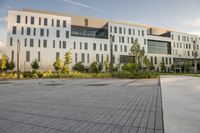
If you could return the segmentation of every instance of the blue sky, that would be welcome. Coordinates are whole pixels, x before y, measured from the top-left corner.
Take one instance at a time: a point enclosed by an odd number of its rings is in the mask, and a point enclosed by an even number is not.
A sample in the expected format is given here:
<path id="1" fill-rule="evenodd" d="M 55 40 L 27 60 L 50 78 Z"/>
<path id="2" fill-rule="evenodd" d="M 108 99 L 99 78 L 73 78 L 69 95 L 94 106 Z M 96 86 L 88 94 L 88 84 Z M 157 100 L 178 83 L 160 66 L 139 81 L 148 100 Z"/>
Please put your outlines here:
<path id="1" fill-rule="evenodd" d="M 66 12 L 81 15 L 98 17 L 99 18 L 105 18 L 117 20 L 132 21 L 152 25 L 174 29 L 180 31 L 191 33 L 200 34 L 200 0 L 0 0 L 0 46 L 6 44 L 6 18 L 8 9 L 17 9 L 28 8 L 46 10 L 65 13 Z"/>

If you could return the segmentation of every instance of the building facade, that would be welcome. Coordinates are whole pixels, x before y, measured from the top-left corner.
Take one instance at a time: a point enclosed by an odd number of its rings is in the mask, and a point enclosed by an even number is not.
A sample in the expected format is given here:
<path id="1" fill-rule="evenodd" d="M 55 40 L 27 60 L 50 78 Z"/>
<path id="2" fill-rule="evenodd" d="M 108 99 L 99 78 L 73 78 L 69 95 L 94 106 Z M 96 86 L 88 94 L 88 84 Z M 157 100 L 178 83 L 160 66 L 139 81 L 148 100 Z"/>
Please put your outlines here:
<path id="1" fill-rule="evenodd" d="M 9 59 L 14 61 L 16 65 L 17 57 L 17 52 L 19 52 L 20 60 L 20 70 L 25 71 L 31 70 L 31 64 L 33 60 L 37 59 L 41 70 L 53 70 L 53 63 L 59 58 L 64 59 L 64 56 L 67 51 L 71 50 L 72 54 L 72 62 L 71 66 L 81 61 L 84 65 L 89 67 L 92 62 L 103 63 L 107 57 L 110 61 L 110 35 L 113 35 L 113 59 L 115 65 L 122 63 L 130 56 L 130 49 L 134 40 L 137 39 L 141 48 L 145 50 L 145 53 L 154 66 L 156 70 L 160 70 L 160 63 L 164 61 L 168 72 L 173 63 L 177 63 L 180 59 L 191 60 L 194 58 L 194 53 L 196 50 L 198 54 L 198 58 L 200 58 L 199 40 L 199 36 L 162 28 L 155 27 L 134 23 L 93 18 L 91 17 L 78 16 L 69 14 L 57 13 L 28 9 L 21 10 L 8 10 L 7 38 L 6 53 L 8 55 Z"/>

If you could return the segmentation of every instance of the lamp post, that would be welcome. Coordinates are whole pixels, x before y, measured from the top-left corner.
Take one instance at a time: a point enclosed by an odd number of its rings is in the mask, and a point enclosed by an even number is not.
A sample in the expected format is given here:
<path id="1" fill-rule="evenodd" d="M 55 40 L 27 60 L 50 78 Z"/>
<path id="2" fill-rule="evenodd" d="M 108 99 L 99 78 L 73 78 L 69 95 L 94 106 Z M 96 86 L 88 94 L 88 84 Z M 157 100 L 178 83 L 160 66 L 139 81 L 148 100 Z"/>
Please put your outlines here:
<path id="1" fill-rule="evenodd" d="M 196 41 L 193 41 L 194 53 L 194 72 L 196 76 L 197 74 L 197 56 L 196 45 Z"/>
<path id="2" fill-rule="evenodd" d="M 113 36 L 114 35 L 110 34 L 110 71 L 112 78 L 113 76 Z"/>
<path id="3" fill-rule="evenodd" d="M 19 61 L 20 47 L 20 42 L 18 38 L 17 43 L 17 78 L 20 79 L 20 74 L 19 65 Z"/>

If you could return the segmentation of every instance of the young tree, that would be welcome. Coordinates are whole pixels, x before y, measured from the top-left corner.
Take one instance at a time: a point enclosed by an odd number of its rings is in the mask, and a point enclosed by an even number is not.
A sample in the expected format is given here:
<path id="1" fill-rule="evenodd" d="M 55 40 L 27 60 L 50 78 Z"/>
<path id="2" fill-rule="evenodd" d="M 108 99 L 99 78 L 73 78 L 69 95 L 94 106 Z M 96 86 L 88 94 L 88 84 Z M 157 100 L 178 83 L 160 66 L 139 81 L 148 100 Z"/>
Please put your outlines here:
<path id="1" fill-rule="evenodd" d="M 98 69 L 97 62 L 93 62 L 90 66 L 91 67 L 91 71 L 95 73 L 98 73 Z"/>
<path id="2" fill-rule="evenodd" d="M 72 60 L 71 53 L 72 55 L 71 51 L 71 50 L 65 53 L 64 61 L 65 59 L 63 69 L 62 71 L 65 73 L 69 73 L 69 64 L 73 63 L 72 62 Z"/>
<path id="3" fill-rule="evenodd" d="M 110 65 L 109 61 L 108 56 L 104 62 L 104 64 L 106 72 L 109 71 L 110 66 L 109 63 Z"/>
<path id="4" fill-rule="evenodd" d="M 33 71 L 34 72 L 40 68 L 38 67 L 40 67 L 38 62 L 36 58 L 31 64 L 31 67 Z"/>
<path id="5" fill-rule="evenodd" d="M 7 61 L 8 59 L 6 54 L 4 53 L 3 52 L 1 59 L 1 69 L 3 74 L 3 71 L 7 69 Z"/>
<path id="6" fill-rule="evenodd" d="M 79 62 L 77 63 L 73 66 L 73 70 L 81 72 L 84 72 L 85 70 L 85 68 L 83 64 L 81 63 L 83 62 Z"/>
<path id="7" fill-rule="evenodd" d="M 56 70 L 56 72 L 60 74 L 61 71 L 64 65 L 63 61 L 59 58 L 55 61 L 57 62 L 54 62 L 53 67 L 54 65 L 54 69 Z"/>
<path id="8" fill-rule="evenodd" d="M 8 60 L 7 64 L 7 68 L 10 72 L 11 71 L 15 68 L 15 63 L 12 61 L 9 62 Z"/>
<path id="9" fill-rule="evenodd" d="M 104 64 L 100 63 L 98 65 L 98 72 L 101 72 L 103 69 L 103 65 Z"/>

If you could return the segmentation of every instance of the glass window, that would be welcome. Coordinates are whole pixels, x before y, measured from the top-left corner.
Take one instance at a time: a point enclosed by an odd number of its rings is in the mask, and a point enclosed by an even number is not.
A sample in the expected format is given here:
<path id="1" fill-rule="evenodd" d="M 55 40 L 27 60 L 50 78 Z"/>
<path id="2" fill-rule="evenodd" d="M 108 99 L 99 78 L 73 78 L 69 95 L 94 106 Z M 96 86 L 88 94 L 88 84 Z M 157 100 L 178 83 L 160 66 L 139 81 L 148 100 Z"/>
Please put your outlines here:
<path id="1" fill-rule="evenodd" d="M 11 57 L 11 61 L 14 61 L 14 50 L 12 50 Z"/>
<path id="2" fill-rule="evenodd" d="M 144 36 L 144 30 L 142 30 L 142 36 Z"/>
<path id="3" fill-rule="evenodd" d="M 75 53 L 75 63 L 77 63 L 77 53 Z"/>
<path id="4" fill-rule="evenodd" d="M 20 23 L 21 19 L 21 16 L 19 15 L 17 15 L 17 19 L 16 22 L 19 23 Z"/>
<path id="5" fill-rule="evenodd" d="M 66 49 L 66 41 L 63 41 L 63 49 Z"/>
<path id="6" fill-rule="evenodd" d="M 41 42 L 39 38 L 38 43 L 38 47 L 40 47 L 40 44 Z"/>
<path id="7" fill-rule="evenodd" d="M 41 25 L 41 18 L 39 18 L 39 25 Z"/>
<path id="8" fill-rule="evenodd" d="M 40 62 L 40 51 L 38 51 L 38 62 Z"/>
<path id="9" fill-rule="evenodd" d="M 114 50 L 117 51 L 117 45 L 114 45 Z"/>
<path id="10" fill-rule="evenodd" d="M 76 42 L 74 40 L 74 49 L 76 49 Z"/>
<path id="11" fill-rule="evenodd" d="M 122 31 L 122 28 L 120 26 L 119 28 L 119 32 L 121 35 Z"/>
<path id="12" fill-rule="evenodd" d="M 30 62 L 30 51 L 26 51 L 26 62 Z"/>
<path id="13" fill-rule="evenodd" d="M 88 44 L 89 43 L 85 42 L 84 45 L 85 48 L 83 49 L 88 50 Z"/>
<path id="14" fill-rule="evenodd" d="M 59 41 L 59 48 L 61 48 L 61 41 Z"/>
<path id="15" fill-rule="evenodd" d="M 24 45 L 26 48 L 27 44 L 27 39 L 25 39 L 24 41 Z"/>
<path id="16" fill-rule="evenodd" d="M 66 25 L 66 20 L 63 20 L 63 28 L 67 28 L 66 27 L 67 23 Z"/>
<path id="17" fill-rule="evenodd" d="M 155 54 L 171 54 L 171 43 L 169 42 L 160 41 L 148 40 L 148 53 Z"/>
<path id="18" fill-rule="evenodd" d="M 127 46 L 124 46 L 124 52 L 127 52 Z"/>
<path id="19" fill-rule="evenodd" d="M 102 51 L 102 44 L 100 44 L 100 51 Z"/>
<path id="20" fill-rule="evenodd" d="M 138 30 L 138 36 L 140 36 L 140 30 Z"/>
<path id="21" fill-rule="evenodd" d="M 66 31 L 66 38 L 69 38 L 69 31 Z"/>
<path id="22" fill-rule="evenodd" d="M 27 27 L 27 35 L 30 35 L 31 34 L 31 30 L 30 27 Z"/>
<path id="23" fill-rule="evenodd" d="M 129 31 L 129 35 L 131 35 L 131 29 L 127 30 Z"/>
<path id="24" fill-rule="evenodd" d="M 112 34 L 112 26 L 110 26 L 110 31 Z"/>
<path id="25" fill-rule="evenodd" d="M 40 31 L 40 36 L 44 36 L 44 29 L 41 28 Z"/>
<path id="26" fill-rule="evenodd" d="M 21 30 L 21 35 L 25 34 L 24 33 L 24 27 L 22 27 Z"/>
<path id="27" fill-rule="evenodd" d="M 89 54 L 87 54 L 87 63 L 89 63 Z"/>
<path id="28" fill-rule="evenodd" d="M 104 51 L 107 51 L 107 44 L 104 44 Z"/>
<path id="29" fill-rule="evenodd" d="M 114 33 L 117 33 L 117 27 L 114 27 Z"/>
<path id="30" fill-rule="evenodd" d="M 56 62 L 60 57 L 60 53 L 58 52 L 56 52 Z"/>
<path id="31" fill-rule="evenodd" d="M 60 20 L 57 20 L 57 27 L 60 27 Z"/>
<path id="32" fill-rule="evenodd" d="M 34 22 L 34 17 L 31 17 L 31 23 L 33 26 Z"/>
<path id="33" fill-rule="evenodd" d="M 43 47 L 46 48 L 47 48 L 47 40 L 43 40 Z"/>
<path id="34" fill-rule="evenodd" d="M 36 34 L 36 28 L 34 28 L 34 37 Z"/>
<path id="35" fill-rule="evenodd" d="M 44 18 L 44 26 L 47 26 L 48 25 L 47 22 L 48 21 L 47 18 Z"/>
<path id="36" fill-rule="evenodd" d="M 96 50 L 96 43 L 93 43 L 93 50 Z"/>
<path id="37" fill-rule="evenodd" d="M 55 48 L 55 40 L 53 40 L 53 48 Z"/>
<path id="38" fill-rule="evenodd" d="M 34 47 L 34 40 L 32 39 L 30 39 L 30 47 Z"/>
<path id="39" fill-rule="evenodd" d="M 17 27 L 15 26 L 13 26 L 12 34 L 16 34 L 17 32 Z"/>
<path id="40" fill-rule="evenodd" d="M 10 41 L 10 46 L 14 45 L 13 44 L 13 40 L 11 36 Z"/>
<path id="41" fill-rule="evenodd" d="M 133 35 L 135 35 L 135 29 L 133 29 Z"/>
<path id="42" fill-rule="evenodd" d="M 54 25 L 54 19 L 52 19 L 52 28 Z"/>
<path id="43" fill-rule="evenodd" d="M 47 29 L 47 37 L 49 37 L 49 29 Z"/>
<path id="44" fill-rule="evenodd" d="M 59 38 L 60 36 L 60 31 L 58 30 L 56 30 L 56 37 Z"/>
<path id="45" fill-rule="evenodd" d="M 29 23 L 28 22 L 28 16 L 26 16 L 25 19 L 25 24 Z"/>
<path id="46" fill-rule="evenodd" d="M 157 63 L 157 57 L 155 57 L 155 61 L 154 61 L 156 65 Z"/>
<path id="47" fill-rule="evenodd" d="M 80 42 L 80 49 L 82 49 L 82 42 Z"/>
<path id="48" fill-rule="evenodd" d="M 84 63 L 85 63 L 85 54 L 83 53 L 81 53 L 81 62 Z"/>
<path id="49" fill-rule="evenodd" d="M 99 63 L 99 54 L 96 54 L 96 62 Z"/>

